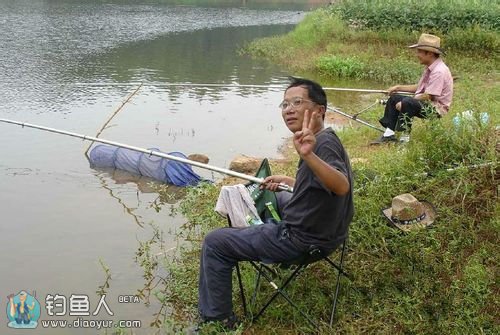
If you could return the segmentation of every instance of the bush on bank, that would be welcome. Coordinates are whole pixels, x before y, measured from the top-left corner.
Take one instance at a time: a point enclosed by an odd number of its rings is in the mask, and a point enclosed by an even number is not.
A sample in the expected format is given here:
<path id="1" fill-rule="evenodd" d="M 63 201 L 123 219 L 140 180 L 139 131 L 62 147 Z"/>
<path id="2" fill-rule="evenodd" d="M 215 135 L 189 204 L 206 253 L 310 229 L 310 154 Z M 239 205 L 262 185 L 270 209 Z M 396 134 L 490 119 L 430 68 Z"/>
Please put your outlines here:
<path id="1" fill-rule="evenodd" d="M 437 31 L 447 33 L 455 28 L 466 29 L 474 27 L 490 30 L 500 30 L 498 15 L 500 8 L 498 1 L 490 0 L 450 0 L 444 1 L 434 0 L 341 0 L 334 5 L 329 7 L 330 11 L 339 14 L 343 20 L 351 25 L 376 30 L 399 29 L 403 28 L 408 31 Z"/>

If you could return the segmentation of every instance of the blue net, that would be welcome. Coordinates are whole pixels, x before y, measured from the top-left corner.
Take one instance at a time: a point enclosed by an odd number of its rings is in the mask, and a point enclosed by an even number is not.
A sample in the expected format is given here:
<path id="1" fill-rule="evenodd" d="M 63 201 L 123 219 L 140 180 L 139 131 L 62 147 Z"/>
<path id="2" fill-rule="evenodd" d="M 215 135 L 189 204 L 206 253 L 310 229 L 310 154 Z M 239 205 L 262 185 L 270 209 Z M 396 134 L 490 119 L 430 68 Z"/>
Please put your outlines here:
<path id="1" fill-rule="evenodd" d="M 111 168 L 123 170 L 134 174 L 146 176 L 160 181 L 178 186 L 185 186 L 196 185 L 202 178 L 192 170 L 190 165 L 160 157 L 150 155 L 132 150 L 109 145 L 104 145 L 100 144 L 93 147 L 89 154 L 89 160 L 92 168 Z M 180 152 L 170 152 L 169 155 L 182 158 L 188 158 Z M 150 150 L 161 152 L 159 149 L 151 148 Z"/>

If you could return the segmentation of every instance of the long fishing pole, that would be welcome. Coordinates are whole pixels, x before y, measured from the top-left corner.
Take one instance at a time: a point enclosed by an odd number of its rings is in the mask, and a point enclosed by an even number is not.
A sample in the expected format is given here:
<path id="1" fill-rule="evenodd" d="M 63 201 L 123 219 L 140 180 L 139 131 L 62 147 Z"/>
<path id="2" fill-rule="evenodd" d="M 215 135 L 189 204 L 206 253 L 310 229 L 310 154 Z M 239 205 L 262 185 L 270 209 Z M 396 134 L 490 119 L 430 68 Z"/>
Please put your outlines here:
<path id="1" fill-rule="evenodd" d="M 280 89 L 284 89 L 288 86 L 284 85 L 273 85 L 241 84 L 217 84 L 211 83 L 207 84 L 195 83 L 162 83 L 157 86 L 176 87 L 189 87 L 208 88 L 212 87 L 225 88 L 253 88 Z M 388 94 L 390 92 L 386 90 L 370 89 L 344 88 L 333 87 L 323 87 L 324 90 L 337 91 L 351 92 L 366 93 Z M 399 91 L 393 93 L 397 94 L 414 94 L 410 92 Z"/>
<path id="2" fill-rule="evenodd" d="M 261 184 L 263 184 L 264 180 L 263 178 L 259 178 L 234 171 L 214 166 L 183 158 L 174 156 L 164 153 L 135 146 L 124 144 L 117 142 L 94 137 L 48 127 L 6 119 L 0 118 L 0 122 L 17 125 L 24 127 L 32 128 L 40 130 L 73 137 L 95 142 L 106 144 L 131 150 L 144 153 L 149 155 L 164 158 L 202 168 L 239 178 Z M 280 184 L 279 189 L 283 191 L 293 192 L 293 187 L 284 184 Z"/>
<path id="3" fill-rule="evenodd" d="M 207 84 L 185 83 L 165 83 L 161 86 L 167 86 L 174 87 L 178 86 L 183 87 L 210 87 L 233 88 L 268 88 L 285 89 L 287 86 L 269 85 L 243 85 L 235 84 Z M 374 93 L 382 93 L 387 94 L 389 91 L 385 90 L 361 89 L 345 88 L 323 87 L 324 90 L 343 91 L 353 92 Z M 373 125 L 365 121 L 358 119 L 356 115 L 352 116 L 337 109 L 328 107 L 330 108 L 327 109 L 344 116 L 381 132 L 384 132 L 384 130 Z M 406 92 L 394 92 L 397 94 L 410 94 L 412 93 Z"/>
<path id="4" fill-rule="evenodd" d="M 105 130 L 107 126 L 111 121 L 122 109 L 139 90 L 142 86 L 143 84 L 141 83 L 122 103 L 107 120 L 103 125 L 99 131 L 97 133 L 95 137 L 99 137 L 101 133 Z M 88 153 L 90 150 L 93 144 L 93 142 L 91 142 L 91 143 L 87 149 L 84 154 L 88 159 Z"/>
<path id="5" fill-rule="evenodd" d="M 381 128 L 375 126 L 371 124 L 356 117 L 354 117 L 335 108 L 329 107 L 327 109 L 348 118 L 360 123 L 373 129 L 377 130 L 381 132 L 384 132 L 385 130 Z"/>

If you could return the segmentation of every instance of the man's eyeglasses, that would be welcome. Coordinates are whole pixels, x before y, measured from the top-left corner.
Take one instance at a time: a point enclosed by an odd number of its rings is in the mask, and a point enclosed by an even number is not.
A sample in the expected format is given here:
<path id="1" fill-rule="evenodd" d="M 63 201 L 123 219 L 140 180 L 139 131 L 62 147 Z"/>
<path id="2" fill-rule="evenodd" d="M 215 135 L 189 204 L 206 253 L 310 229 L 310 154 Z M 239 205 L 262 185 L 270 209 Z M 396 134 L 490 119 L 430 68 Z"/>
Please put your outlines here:
<path id="1" fill-rule="evenodd" d="M 290 107 L 297 108 L 301 106 L 303 102 L 307 102 L 316 103 L 310 100 L 304 99 L 300 97 L 295 97 L 297 98 L 293 98 L 291 101 L 287 101 L 285 100 L 280 103 L 279 108 L 284 111 Z"/>

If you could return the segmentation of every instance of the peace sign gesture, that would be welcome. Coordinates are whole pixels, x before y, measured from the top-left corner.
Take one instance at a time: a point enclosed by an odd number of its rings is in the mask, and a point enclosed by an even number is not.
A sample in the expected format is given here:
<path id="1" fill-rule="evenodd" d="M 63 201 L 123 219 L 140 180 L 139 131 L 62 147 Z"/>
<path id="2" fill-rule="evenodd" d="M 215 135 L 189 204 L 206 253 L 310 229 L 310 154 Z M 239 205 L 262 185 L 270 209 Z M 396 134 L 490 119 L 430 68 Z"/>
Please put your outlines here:
<path id="1" fill-rule="evenodd" d="M 307 108 L 304 113 L 303 123 L 302 126 L 302 130 L 295 132 L 293 138 L 294 145 L 299 155 L 303 158 L 313 152 L 314 148 L 316 144 L 316 137 L 313 131 L 318 128 L 319 119 L 320 115 L 315 111 L 311 113 Z"/>

